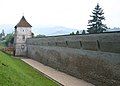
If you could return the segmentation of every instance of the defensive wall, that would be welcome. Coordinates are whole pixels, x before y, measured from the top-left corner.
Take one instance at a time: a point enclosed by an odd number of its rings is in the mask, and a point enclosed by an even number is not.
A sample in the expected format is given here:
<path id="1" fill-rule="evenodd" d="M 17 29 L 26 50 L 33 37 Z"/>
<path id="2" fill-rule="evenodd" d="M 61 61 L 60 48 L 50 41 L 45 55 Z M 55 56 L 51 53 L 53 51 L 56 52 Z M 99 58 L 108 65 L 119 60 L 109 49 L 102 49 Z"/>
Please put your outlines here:
<path id="1" fill-rule="evenodd" d="M 76 35 L 62 36 L 58 36 L 39 38 L 33 38 L 27 39 L 26 43 L 27 45 L 27 56 L 40 62 L 44 64 L 52 67 L 58 70 L 62 71 L 66 73 L 82 79 L 92 83 L 96 85 L 97 86 L 116 86 L 120 85 L 120 33 L 103 33 L 105 34 L 101 34 L 81 35 Z"/>

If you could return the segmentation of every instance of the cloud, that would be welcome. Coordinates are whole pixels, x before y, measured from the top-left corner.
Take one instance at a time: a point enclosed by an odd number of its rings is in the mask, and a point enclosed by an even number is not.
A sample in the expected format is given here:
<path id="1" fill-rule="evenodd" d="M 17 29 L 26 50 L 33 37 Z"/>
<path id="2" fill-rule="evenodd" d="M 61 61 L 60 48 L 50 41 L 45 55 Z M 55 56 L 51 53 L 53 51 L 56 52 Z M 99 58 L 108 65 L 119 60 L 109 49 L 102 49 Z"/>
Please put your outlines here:
<path id="1" fill-rule="evenodd" d="M 118 0 L 1 0 L 0 3 L 0 9 L 1 13 L 0 20 L 0 24 L 12 24 L 14 25 L 18 23 L 20 19 L 24 12 L 24 14 L 29 23 L 33 25 L 33 24 L 50 25 L 56 25 L 63 26 L 71 28 L 82 29 L 87 28 L 87 23 L 90 18 L 89 16 L 96 5 L 99 1 L 101 7 L 104 9 L 106 20 L 106 24 L 111 27 L 115 26 L 119 26 L 120 19 L 119 21 L 120 10 L 119 12 L 120 7 L 119 5 L 120 1 Z"/>

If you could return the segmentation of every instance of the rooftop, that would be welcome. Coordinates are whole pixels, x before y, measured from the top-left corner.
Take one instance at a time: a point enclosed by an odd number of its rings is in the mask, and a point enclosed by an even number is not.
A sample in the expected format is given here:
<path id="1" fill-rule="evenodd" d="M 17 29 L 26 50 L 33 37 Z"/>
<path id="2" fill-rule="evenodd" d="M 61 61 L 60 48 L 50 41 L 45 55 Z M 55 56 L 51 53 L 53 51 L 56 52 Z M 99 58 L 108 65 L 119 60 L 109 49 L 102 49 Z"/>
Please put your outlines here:
<path id="1" fill-rule="evenodd" d="M 15 28 L 20 27 L 32 27 L 26 20 L 24 16 L 22 16 L 21 20 L 19 22 L 15 27 Z"/>

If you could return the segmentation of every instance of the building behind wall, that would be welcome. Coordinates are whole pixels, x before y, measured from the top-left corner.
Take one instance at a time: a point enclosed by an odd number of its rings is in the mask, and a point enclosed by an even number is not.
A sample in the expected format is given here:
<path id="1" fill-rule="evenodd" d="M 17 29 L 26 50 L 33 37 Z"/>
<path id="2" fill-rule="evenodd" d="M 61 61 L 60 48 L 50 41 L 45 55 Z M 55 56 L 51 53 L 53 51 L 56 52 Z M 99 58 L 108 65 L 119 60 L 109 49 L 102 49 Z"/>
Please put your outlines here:
<path id="1" fill-rule="evenodd" d="M 32 37 L 31 28 L 32 27 L 26 20 L 24 16 L 22 16 L 21 20 L 19 22 L 15 27 L 14 41 L 14 55 L 17 56 L 26 56 L 26 51 L 27 49 L 26 44 L 26 40 L 27 38 L 31 38 Z"/>

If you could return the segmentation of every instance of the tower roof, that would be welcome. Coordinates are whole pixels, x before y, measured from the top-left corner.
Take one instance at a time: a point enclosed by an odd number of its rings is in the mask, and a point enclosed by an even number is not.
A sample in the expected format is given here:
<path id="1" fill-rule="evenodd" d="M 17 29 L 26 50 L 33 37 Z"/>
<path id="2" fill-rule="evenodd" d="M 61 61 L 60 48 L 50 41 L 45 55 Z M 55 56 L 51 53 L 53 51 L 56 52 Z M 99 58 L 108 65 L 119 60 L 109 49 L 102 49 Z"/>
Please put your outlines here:
<path id="1" fill-rule="evenodd" d="M 15 27 L 15 28 L 20 27 L 32 27 L 26 20 L 24 16 L 22 16 L 21 20 L 19 22 Z"/>

